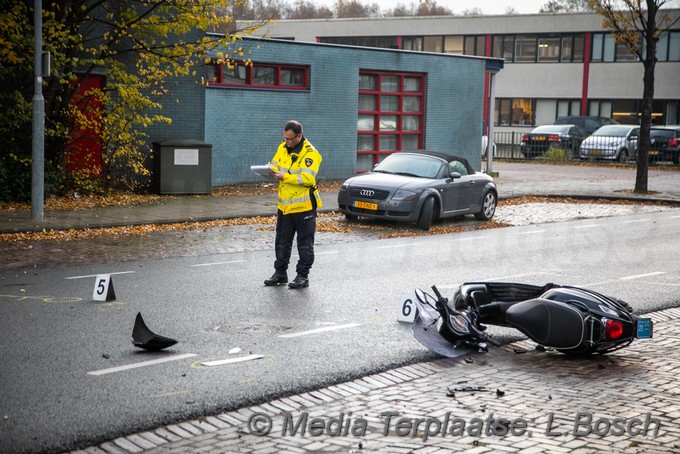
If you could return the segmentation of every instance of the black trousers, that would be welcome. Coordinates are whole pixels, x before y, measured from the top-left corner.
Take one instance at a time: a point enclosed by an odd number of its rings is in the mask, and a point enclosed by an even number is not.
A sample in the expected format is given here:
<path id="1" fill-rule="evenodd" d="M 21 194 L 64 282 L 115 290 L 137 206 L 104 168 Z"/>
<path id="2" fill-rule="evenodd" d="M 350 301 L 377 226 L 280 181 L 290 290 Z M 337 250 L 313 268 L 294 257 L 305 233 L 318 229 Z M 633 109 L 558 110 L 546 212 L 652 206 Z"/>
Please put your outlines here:
<path id="1" fill-rule="evenodd" d="M 274 266 L 277 271 L 283 272 L 287 270 L 290 260 L 294 236 L 297 235 L 297 246 L 299 258 L 296 267 L 297 274 L 307 277 L 314 261 L 314 238 L 316 227 L 316 210 L 313 210 L 285 215 L 278 209 L 277 218 L 275 245 L 275 250 L 276 258 Z"/>

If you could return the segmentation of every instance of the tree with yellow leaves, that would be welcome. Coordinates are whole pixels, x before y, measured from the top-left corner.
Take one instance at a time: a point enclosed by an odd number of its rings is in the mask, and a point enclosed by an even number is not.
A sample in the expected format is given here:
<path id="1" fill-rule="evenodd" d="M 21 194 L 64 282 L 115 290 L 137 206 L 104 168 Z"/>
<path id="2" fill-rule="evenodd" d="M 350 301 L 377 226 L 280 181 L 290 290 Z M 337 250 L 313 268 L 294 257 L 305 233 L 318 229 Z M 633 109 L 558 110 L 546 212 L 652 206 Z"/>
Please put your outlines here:
<path id="1" fill-rule="evenodd" d="M 232 17 L 223 12 L 244 4 L 246 0 L 72 0 L 70 1 L 43 1 L 43 49 L 51 54 L 51 75 L 44 80 L 45 112 L 45 145 L 46 191 L 54 192 L 67 181 L 82 186 L 101 177 L 97 183 L 107 189 L 113 178 L 130 186 L 149 173 L 143 162 L 148 158 L 146 128 L 160 122 L 169 123 L 173 120 L 163 114 L 163 103 L 169 96 L 169 82 L 178 77 L 195 75 L 196 70 L 205 63 L 206 53 L 217 47 L 229 48 L 243 35 L 255 31 L 261 24 L 255 23 L 226 35 L 206 34 L 212 30 L 234 30 Z M 33 0 L 0 0 L 0 140 L 3 145 L 0 151 L 0 200 L 26 199 L 30 194 L 31 121 L 33 84 Z M 65 171 L 68 161 L 67 150 L 86 137 L 96 137 L 102 150 L 101 169 L 81 166 L 73 175 Z M 99 77 L 106 83 L 92 86 L 83 86 L 91 75 Z M 227 52 L 224 61 L 240 58 Z"/>

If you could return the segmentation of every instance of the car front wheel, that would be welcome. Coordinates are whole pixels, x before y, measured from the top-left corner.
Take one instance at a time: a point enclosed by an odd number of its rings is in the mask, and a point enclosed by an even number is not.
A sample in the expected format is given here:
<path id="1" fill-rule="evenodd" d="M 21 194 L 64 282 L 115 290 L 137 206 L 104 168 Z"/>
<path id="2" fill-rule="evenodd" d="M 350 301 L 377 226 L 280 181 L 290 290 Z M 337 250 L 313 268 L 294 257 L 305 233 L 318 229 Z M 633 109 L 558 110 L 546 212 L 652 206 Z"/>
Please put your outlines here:
<path id="1" fill-rule="evenodd" d="M 628 154 L 626 149 L 622 149 L 624 150 L 621 150 L 618 157 L 619 162 L 623 163 L 627 162 L 628 158 Z"/>
<path id="2" fill-rule="evenodd" d="M 425 230 L 429 230 L 433 221 L 434 211 L 435 202 L 434 197 L 428 197 L 425 201 L 421 209 L 421 212 L 416 224 L 419 229 Z"/>
<path id="3" fill-rule="evenodd" d="M 479 220 L 490 220 L 494 216 L 497 203 L 497 198 L 496 194 L 492 191 L 487 191 L 484 195 L 482 201 L 481 211 L 475 214 L 475 218 Z"/>

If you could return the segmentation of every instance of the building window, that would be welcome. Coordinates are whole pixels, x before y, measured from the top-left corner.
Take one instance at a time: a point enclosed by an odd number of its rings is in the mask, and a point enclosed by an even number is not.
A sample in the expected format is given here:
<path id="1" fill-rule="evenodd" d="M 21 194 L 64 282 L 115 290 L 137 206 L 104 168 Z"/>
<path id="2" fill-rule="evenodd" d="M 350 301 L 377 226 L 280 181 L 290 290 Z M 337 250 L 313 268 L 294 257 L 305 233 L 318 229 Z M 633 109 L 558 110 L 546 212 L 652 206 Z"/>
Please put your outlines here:
<path id="1" fill-rule="evenodd" d="M 241 63 L 233 65 L 221 64 L 206 64 L 206 78 L 209 86 L 232 86 L 299 90 L 308 88 L 309 68 L 304 66 L 257 64 L 246 65 Z"/>
<path id="2" fill-rule="evenodd" d="M 425 76 L 421 74 L 368 71 L 361 71 L 359 78 L 357 137 L 357 173 L 371 170 L 384 157 L 398 150 L 414 150 L 422 148 L 423 141 L 424 93 Z"/>
<path id="3" fill-rule="evenodd" d="M 515 40 L 514 62 L 536 62 L 536 36 L 528 35 L 518 35 Z"/>
<path id="4" fill-rule="evenodd" d="M 446 36 L 444 43 L 444 52 L 451 54 L 455 54 L 462 55 L 464 52 L 464 36 Z"/>
<path id="5" fill-rule="evenodd" d="M 558 62 L 560 58 L 561 40 L 559 35 L 544 35 L 538 37 L 538 62 Z"/>
<path id="6" fill-rule="evenodd" d="M 502 98 L 497 99 L 495 113 L 496 125 L 501 126 L 533 126 L 535 123 L 535 100 L 526 98 Z"/>
<path id="7" fill-rule="evenodd" d="M 403 50 L 422 51 L 423 49 L 423 37 L 416 37 L 410 36 L 412 37 L 403 37 Z"/>
<path id="8" fill-rule="evenodd" d="M 423 43 L 423 51 L 428 52 L 439 53 L 443 53 L 443 37 L 438 35 L 436 36 L 425 36 Z"/>
<path id="9" fill-rule="evenodd" d="M 319 41 L 325 43 L 348 45 L 367 47 L 385 48 L 394 49 L 398 49 L 398 38 L 395 36 L 348 36 L 346 37 L 321 37 Z"/>
<path id="10" fill-rule="evenodd" d="M 594 33 L 592 41 L 592 52 L 591 61 L 596 62 L 635 61 L 637 60 L 637 56 L 629 50 L 627 46 L 615 42 L 611 33 Z"/>

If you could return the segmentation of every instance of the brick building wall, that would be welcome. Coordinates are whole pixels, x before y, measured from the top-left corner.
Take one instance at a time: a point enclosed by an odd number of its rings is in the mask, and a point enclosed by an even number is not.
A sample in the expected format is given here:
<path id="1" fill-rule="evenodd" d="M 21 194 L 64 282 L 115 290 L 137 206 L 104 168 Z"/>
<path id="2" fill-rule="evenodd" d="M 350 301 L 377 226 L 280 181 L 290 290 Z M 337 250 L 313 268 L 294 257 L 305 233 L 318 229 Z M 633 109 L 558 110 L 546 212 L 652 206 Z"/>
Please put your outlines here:
<path id="1" fill-rule="evenodd" d="M 305 135 L 320 152 L 324 158 L 319 177 L 323 179 L 344 179 L 355 174 L 356 166 L 359 70 L 371 70 L 419 73 L 426 74 L 424 148 L 441 151 L 450 151 L 467 158 L 475 168 L 480 169 L 480 159 L 485 59 L 470 57 L 271 40 L 245 39 L 238 43 L 253 62 L 298 65 L 308 65 L 310 69 L 309 90 L 302 91 L 213 86 L 204 87 L 192 80 L 180 81 L 172 95 L 180 101 L 171 106 L 166 102 L 163 112 L 173 118 L 173 126 L 156 127 L 154 134 L 161 139 L 176 138 L 203 140 L 212 145 L 212 182 L 214 186 L 262 180 L 248 169 L 253 164 L 264 164 L 270 160 L 281 140 L 283 124 L 290 119 L 297 119 L 303 124 Z"/>

